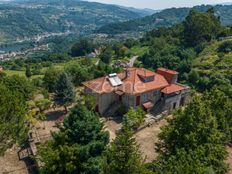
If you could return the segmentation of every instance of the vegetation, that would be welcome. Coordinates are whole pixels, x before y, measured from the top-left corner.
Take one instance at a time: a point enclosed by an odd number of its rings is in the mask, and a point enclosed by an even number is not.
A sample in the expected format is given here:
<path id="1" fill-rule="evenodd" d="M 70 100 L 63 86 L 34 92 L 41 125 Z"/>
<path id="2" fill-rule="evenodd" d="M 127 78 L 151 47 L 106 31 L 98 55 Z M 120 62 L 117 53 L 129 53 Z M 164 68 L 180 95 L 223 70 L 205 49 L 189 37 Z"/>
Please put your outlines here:
<path id="1" fill-rule="evenodd" d="M 66 73 L 61 73 L 56 83 L 55 88 L 54 100 L 56 104 L 60 105 L 65 107 L 66 112 L 68 111 L 66 107 L 74 103 L 75 99 L 75 94 L 73 85 L 70 79 Z"/>
<path id="2" fill-rule="evenodd" d="M 72 56 L 85 56 L 90 53 L 94 51 L 94 47 L 89 40 L 85 39 L 82 39 L 80 40 L 72 46 L 71 51 Z"/>
<path id="3" fill-rule="evenodd" d="M 0 16 L 0 25 L 1 31 L 0 40 L 6 41 L 15 40 L 15 38 L 33 37 L 40 34 L 49 33 L 64 33 L 68 31 L 72 32 L 76 32 L 82 34 L 87 34 L 89 33 L 98 27 L 108 23 L 127 21 L 125 20 L 134 19 L 144 15 L 139 12 L 134 12 L 125 8 L 117 7 L 119 6 L 101 4 L 99 3 L 67 0 L 61 0 L 57 1 L 53 0 L 47 1 L 48 0 L 36 1 L 30 0 L 32 1 L 22 1 L 19 3 L 10 3 L 1 5 L 0 11 L 5 14 Z M 39 6 L 43 6 L 43 8 L 36 8 Z M 51 17 L 56 15 L 56 18 Z M 33 8 L 27 8 L 28 6 Z M 59 14 L 63 14 L 62 16 Z"/>
<path id="4" fill-rule="evenodd" d="M 106 174 L 110 173 L 111 174 L 139 174 L 137 173 L 144 174 L 149 174 L 150 172 L 144 167 L 140 152 L 139 153 L 139 148 L 134 138 L 133 137 L 133 133 L 131 129 L 127 126 L 126 122 L 123 126 L 122 131 L 111 144 L 111 145 L 107 150 L 105 156 L 105 160 L 104 173 Z"/>
<path id="5" fill-rule="evenodd" d="M 187 45 L 194 46 L 201 44 L 205 42 L 209 42 L 210 41 L 214 38 L 216 38 L 220 30 L 220 22 L 219 18 L 214 16 L 214 10 L 212 9 L 210 9 L 206 12 L 208 13 L 198 13 L 195 11 L 190 11 L 190 12 L 183 24 L 184 24 L 184 37 L 187 44 Z"/>
<path id="6" fill-rule="evenodd" d="M 99 120 L 98 115 L 97 115 L 80 104 L 78 104 L 70 113 L 66 118 L 63 125 L 60 129 L 60 133 L 53 134 L 53 140 L 49 141 L 41 146 L 39 154 L 39 159 L 45 164 L 42 169 L 42 173 L 51 174 L 55 173 L 59 174 L 66 173 L 68 174 L 75 173 L 98 174 L 102 172 L 102 163 L 103 159 L 101 155 L 105 149 L 108 142 L 108 134 L 103 131 L 103 124 Z"/>
<path id="7" fill-rule="evenodd" d="M 16 143 L 23 143 L 26 138 L 28 129 L 27 128 L 26 122 L 27 122 L 26 118 L 27 108 L 26 102 L 23 96 L 19 91 L 15 90 L 10 90 L 6 85 L 2 84 L 0 84 L 0 92 L 1 90 L 0 97 L 0 153 L 1 155 L 10 147 Z"/>
<path id="8" fill-rule="evenodd" d="M 230 26 L 231 24 L 231 5 L 220 5 L 212 6 L 206 5 L 202 5 L 200 6 L 196 6 L 192 8 L 172 8 L 163 10 L 152 15 L 137 19 L 130 20 L 125 22 L 109 24 L 103 26 L 98 29 L 97 30 L 98 33 L 104 33 L 112 35 L 113 34 L 122 34 L 137 33 L 147 31 L 151 31 L 149 30 L 165 27 L 169 27 L 180 23 L 183 22 L 188 15 L 191 10 L 197 11 L 200 12 L 206 12 L 208 9 L 213 7 L 215 9 L 215 13 L 220 15 L 220 18 L 222 22 L 223 26 Z"/>
<path id="9" fill-rule="evenodd" d="M 130 128 L 135 130 L 136 129 L 143 124 L 145 120 L 144 121 L 145 117 L 145 112 L 141 109 L 143 108 L 140 108 L 136 110 L 134 108 L 130 108 L 128 112 L 124 115 L 124 121 L 127 125 Z"/>
<path id="10" fill-rule="evenodd" d="M 225 147 L 226 142 L 224 136 L 228 135 L 228 129 L 221 129 L 223 123 L 227 128 L 231 122 L 231 118 L 228 118 L 227 111 L 231 112 L 229 108 L 223 111 L 219 108 L 229 101 L 231 105 L 231 99 L 227 98 L 223 95 L 221 97 L 227 100 L 223 101 L 218 97 L 218 93 L 224 94 L 217 90 L 213 90 L 204 97 L 195 96 L 187 107 L 183 110 L 179 110 L 175 113 L 174 118 L 170 120 L 168 125 L 163 127 L 159 137 L 161 141 L 160 142 L 157 149 L 160 154 L 157 160 L 152 166 L 154 171 L 158 171 L 158 173 L 168 173 L 172 172 L 183 173 L 206 173 L 210 170 L 215 173 L 225 173 L 227 170 L 226 165 L 223 161 L 227 158 Z M 215 105 L 219 104 L 219 106 Z"/>
<path id="11" fill-rule="evenodd" d="M 203 5 L 204 12 L 191 11 L 182 23 L 168 28 L 160 28 L 149 32 L 139 40 L 128 39 L 123 43 L 111 43 L 101 47 L 101 54 L 96 59 L 74 58 L 67 54 L 50 54 L 37 58 L 11 60 L 1 63 L 6 71 L 0 73 L 0 153 L 4 154 L 5 150 L 15 143 L 21 143 L 25 140 L 31 117 L 36 118 L 43 116 L 44 112 L 51 104 L 51 99 L 54 99 L 55 103 L 62 106 L 66 109 L 77 101 L 76 105 L 65 117 L 64 123 L 58 126 L 59 132 L 51 134 L 53 139 L 40 146 L 37 157 L 44 165 L 41 169 L 41 173 L 78 173 L 95 174 L 110 173 L 114 174 L 127 173 L 137 174 L 162 173 L 211 174 L 209 173 L 224 174 L 228 171 L 225 161 L 227 155 L 225 146 L 232 141 L 232 101 L 231 68 L 232 64 L 231 41 L 220 39 L 232 34 L 231 29 L 221 26 L 218 17 L 214 16 L 213 9 L 205 10 Z M 154 70 L 160 66 L 180 71 L 179 79 L 190 86 L 197 92 L 186 107 L 179 109 L 162 129 L 157 146 L 158 158 L 151 163 L 145 165 L 133 133 L 144 121 L 145 113 L 140 109 L 136 110 L 131 109 L 124 115 L 122 128 L 113 142 L 109 144 L 109 136 L 98 116 L 94 111 L 96 103 L 95 98 L 88 96 L 83 97 L 80 86 L 81 82 L 109 74 L 113 72 L 120 72 L 121 68 L 117 66 L 119 62 L 127 61 L 133 55 L 140 55 L 135 65 Z M 81 40 L 74 45 L 72 49 L 73 56 L 83 56 L 92 51 L 92 43 L 88 40 Z M 43 94 L 43 98 L 35 100 L 34 97 L 36 93 Z M 173 19 L 174 24 L 188 9 L 184 8 L 178 19 Z M 125 113 L 125 108 L 121 107 L 117 113 Z M 16 71 L 20 76 L 13 75 Z M 39 3 L 46 4 L 46 0 Z M 171 12 L 165 10 L 161 13 Z M 74 88 L 73 83 L 77 89 Z"/>

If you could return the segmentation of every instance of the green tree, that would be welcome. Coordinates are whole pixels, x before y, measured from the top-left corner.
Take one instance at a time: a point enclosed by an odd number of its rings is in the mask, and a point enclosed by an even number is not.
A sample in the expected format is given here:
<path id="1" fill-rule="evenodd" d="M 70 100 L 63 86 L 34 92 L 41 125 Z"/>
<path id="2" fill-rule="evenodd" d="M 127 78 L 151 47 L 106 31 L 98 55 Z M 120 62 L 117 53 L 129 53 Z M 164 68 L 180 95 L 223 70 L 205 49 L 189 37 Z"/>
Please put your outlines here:
<path id="1" fill-rule="evenodd" d="M 216 88 L 213 88 L 212 90 L 204 94 L 204 102 L 205 100 L 212 111 L 212 113 L 215 117 L 217 119 L 218 125 L 218 129 L 224 134 L 226 143 L 227 142 L 231 142 L 232 140 L 232 102 L 231 98 L 227 97 L 224 93 Z"/>
<path id="2" fill-rule="evenodd" d="M 60 132 L 53 135 L 53 139 L 47 143 L 41 146 L 39 150 L 39 159 L 45 164 L 42 169 L 42 173 L 51 174 L 64 174 L 62 173 L 71 174 L 77 173 L 88 174 L 100 174 L 102 171 L 102 166 L 103 162 L 102 154 L 106 147 L 109 141 L 109 137 L 108 133 L 103 131 L 103 123 L 99 122 L 99 117 L 93 112 L 88 110 L 84 105 L 78 104 L 70 113 L 65 119 L 63 126 L 60 128 Z"/>
<path id="3" fill-rule="evenodd" d="M 125 121 L 127 125 L 132 129 L 136 129 L 140 126 L 141 126 L 142 123 L 144 123 L 145 113 L 142 109 L 143 108 L 140 108 L 136 110 L 134 108 L 130 108 L 128 112 L 125 114 L 123 118 L 124 118 L 124 123 Z"/>
<path id="4" fill-rule="evenodd" d="M 25 74 L 27 78 L 30 78 L 32 75 L 31 71 L 30 66 L 26 66 L 26 70 Z"/>
<path id="5" fill-rule="evenodd" d="M 189 46 L 195 46 L 204 42 L 208 42 L 210 41 L 217 36 L 220 30 L 220 21 L 212 12 L 212 10 L 209 10 L 209 11 L 205 13 L 197 12 L 192 10 L 186 18 L 183 24 L 184 24 L 184 38 L 186 42 Z"/>
<path id="6" fill-rule="evenodd" d="M 82 65 L 78 64 L 80 63 L 74 63 L 76 64 L 71 64 L 65 67 L 65 72 L 70 75 L 75 86 L 77 86 L 81 84 L 81 82 L 89 80 L 93 78 L 93 73 L 90 71 L 93 71 L 93 69 L 90 70 L 89 67 Z"/>
<path id="7" fill-rule="evenodd" d="M 116 139 L 112 142 L 110 146 L 107 150 L 105 154 L 105 158 L 104 171 L 105 174 L 146 174 L 150 173 L 144 166 L 142 158 L 139 149 L 139 147 L 136 142 L 135 138 L 133 138 L 133 133 L 131 129 L 125 123 L 124 125 L 121 132 L 117 135 Z"/>
<path id="8" fill-rule="evenodd" d="M 89 41 L 87 40 L 89 39 L 82 39 L 80 40 L 72 46 L 71 51 L 72 56 L 84 56 L 89 53 L 93 51 L 94 51 L 94 47 L 92 43 Z"/>
<path id="9" fill-rule="evenodd" d="M 0 79 L 0 83 L 2 83 L 7 86 L 8 89 L 14 91 L 16 91 L 22 94 L 24 98 L 24 99 L 28 100 L 33 96 L 34 88 L 34 87 L 29 80 L 24 77 L 18 76 L 19 75 L 14 75 L 12 76 L 7 76 L 2 79 Z"/>
<path id="10" fill-rule="evenodd" d="M 60 73 L 57 69 L 53 68 L 48 68 L 50 69 L 46 70 L 43 80 L 45 88 L 50 92 L 54 92 L 55 88 L 55 85 L 58 79 Z"/>
<path id="11" fill-rule="evenodd" d="M 107 63 L 105 64 L 109 64 L 111 61 L 111 59 L 114 53 L 111 47 L 109 46 L 107 47 L 103 50 L 99 56 L 102 62 Z"/>
<path id="12" fill-rule="evenodd" d="M 26 109 L 27 109 L 25 100 L 23 96 L 17 91 L 16 91 L 9 89 L 4 85 L 0 84 L 0 137 L 0 154 L 3 154 L 7 148 L 11 147 L 14 143 L 19 143 L 24 141 L 26 137 L 28 129 L 27 130 L 26 119 Z"/>
<path id="13" fill-rule="evenodd" d="M 187 170 L 184 170 L 185 166 L 196 172 L 196 170 L 192 167 L 197 165 L 198 162 L 204 164 L 203 168 L 205 169 L 211 166 L 216 173 L 226 173 L 226 166 L 224 162 L 226 155 L 225 142 L 223 134 L 218 128 L 217 120 L 213 115 L 213 111 L 208 104 L 203 98 L 198 96 L 193 98 L 189 105 L 183 110 L 178 110 L 175 114 L 173 119 L 169 120 L 169 124 L 163 127 L 159 137 L 161 141 L 157 145 L 157 150 L 160 154 L 158 162 L 162 163 L 161 164 L 161 168 L 170 172 L 174 172 L 181 173 Z M 173 163 L 174 160 L 178 158 L 182 160 L 183 157 L 179 158 L 179 153 L 184 153 L 189 155 L 190 161 L 184 164 L 179 166 L 174 165 L 182 162 L 180 161 Z M 165 166 L 171 160 L 172 162 L 172 166 Z M 194 164 L 188 163 L 192 161 L 191 160 L 196 162 Z M 181 169 L 181 172 L 176 169 Z M 170 171 L 168 170 L 173 169 Z"/>
<path id="14" fill-rule="evenodd" d="M 64 107 L 67 113 L 67 106 L 71 105 L 75 100 L 75 94 L 73 85 L 70 79 L 66 73 L 61 73 L 56 83 L 55 88 L 54 100 L 56 104 L 64 106 Z"/>

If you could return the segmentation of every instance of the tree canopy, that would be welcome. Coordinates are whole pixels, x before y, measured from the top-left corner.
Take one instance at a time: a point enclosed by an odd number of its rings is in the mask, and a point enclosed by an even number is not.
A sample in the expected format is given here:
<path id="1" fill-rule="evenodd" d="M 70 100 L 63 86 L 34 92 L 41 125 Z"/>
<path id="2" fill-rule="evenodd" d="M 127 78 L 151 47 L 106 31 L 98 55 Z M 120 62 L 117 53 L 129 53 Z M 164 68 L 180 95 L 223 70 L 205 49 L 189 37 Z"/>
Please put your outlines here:
<path id="1" fill-rule="evenodd" d="M 2 155 L 5 151 L 6 149 L 10 147 L 15 143 L 22 143 L 26 138 L 28 129 L 27 128 L 26 120 L 27 108 L 26 102 L 22 94 L 21 94 L 17 91 L 12 90 L 8 88 L 4 85 L 0 84 L 0 137 L 0 154 Z"/>
<path id="2" fill-rule="evenodd" d="M 54 173 L 61 174 L 65 173 L 70 174 L 76 173 L 89 174 L 100 174 L 102 171 L 102 167 L 103 161 L 102 154 L 108 142 L 109 137 L 108 133 L 103 131 L 103 123 L 100 122 L 98 116 L 93 112 L 88 110 L 84 105 L 78 104 L 72 110 L 69 115 L 65 118 L 63 126 L 60 128 L 60 132 L 53 134 L 53 140 L 52 140 L 41 146 L 39 153 L 39 159 L 46 165 L 42 168 L 42 172 L 47 174 Z"/>
<path id="3" fill-rule="evenodd" d="M 75 94 L 73 85 L 69 77 L 66 73 L 61 73 L 56 83 L 55 89 L 54 100 L 56 103 L 56 104 L 64 106 L 67 112 L 67 106 L 71 105 L 75 100 Z"/>

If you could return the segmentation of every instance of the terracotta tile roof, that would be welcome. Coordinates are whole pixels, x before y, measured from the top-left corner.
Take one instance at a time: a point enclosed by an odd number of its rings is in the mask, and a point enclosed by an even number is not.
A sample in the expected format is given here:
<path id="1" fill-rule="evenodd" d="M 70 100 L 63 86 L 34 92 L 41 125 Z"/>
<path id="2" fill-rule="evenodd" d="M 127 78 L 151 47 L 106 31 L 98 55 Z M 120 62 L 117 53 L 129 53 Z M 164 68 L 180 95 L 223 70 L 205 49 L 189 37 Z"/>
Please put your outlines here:
<path id="1" fill-rule="evenodd" d="M 164 68 L 160 67 L 162 68 L 158 68 L 157 71 L 157 72 L 160 71 L 166 72 L 166 73 L 174 75 L 178 75 L 179 73 L 176 71 Z"/>
<path id="2" fill-rule="evenodd" d="M 120 91 L 134 95 L 150 91 L 157 89 L 161 89 L 166 87 L 170 85 L 163 75 L 159 74 L 143 68 L 128 68 L 127 71 L 128 76 L 126 76 L 126 72 L 121 73 L 117 74 L 120 79 L 121 79 L 123 83 L 121 86 L 113 87 L 109 81 L 108 76 L 100 78 L 85 82 L 81 83 L 85 86 L 91 89 L 97 93 L 107 93 L 115 91 Z M 140 77 L 141 75 L 145 77 L 147 77 L 154 76 L 154 80 L 149 82 L 144 82 Z"/>
<path id="3" fill-rule="evenodd" d="M 149 109 L 153 108 L 154 104 L 155 103 L 153 103 L 149 101 L 149 102 L 144 103 L 143 106 L 145 109 Z"/>
<path id="4" fill-rule="evenodd" d="M 168 82 L 168 83 L 172 83 L 173 81 L 174 76 L 180 74 L 178 72 L 164 68 L 158 68 L 157 71 L 157 73 L 165 77 Z"/>
<path id="5" fill-rule="evenodd" d="M 166 94 L 170 94 L 176 92 L 178 92 L 182 90 L 187 89 L 182 85 L 176 84 L 172 84 L 164 88 L 161 92 Z"/>

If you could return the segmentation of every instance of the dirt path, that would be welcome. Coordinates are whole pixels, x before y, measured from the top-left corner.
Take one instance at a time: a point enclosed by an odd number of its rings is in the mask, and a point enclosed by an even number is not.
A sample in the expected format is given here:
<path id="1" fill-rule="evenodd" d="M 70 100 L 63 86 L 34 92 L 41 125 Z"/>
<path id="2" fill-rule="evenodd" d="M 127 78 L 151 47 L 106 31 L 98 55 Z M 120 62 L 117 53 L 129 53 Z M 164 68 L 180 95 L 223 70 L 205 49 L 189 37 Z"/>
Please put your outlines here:
<path id="1" fill-rule="evenodd" d="M 0 174 L 28 174 L 28 171 L 25 163 L 23 162 L 25 161 L 19 161 L 17 153 L 18 149 L 19 148 L 13 148 L 9 150 L 5 153 L 5 155 L 0 157 Z"/>
<path id="2" fill-rule="evenodd" d="M 227 161 L 227 163 L 228 163 L 230 168 L 230 172 L 227 174 L 232 174 L 232 147 L 229 147 L 228 145 L 227 150 L 229 154 Z"/>
<path id="3" fill-rule="evenodd" d="M 135 136 L 136 140 L 140 146 L 140 148 L 142 155 L 145 160 L 145 162 L 152 162 L 157 156 L 157 154 L 155 150 L 155 143 L 159 142 L 158 141 L 158 134 L 161 132 L 160 127 L 166 124 L 168 124 L 167 123 L 166 119 L 164 119 L 160 121 L 159 122 L 136 133 Z"/>

